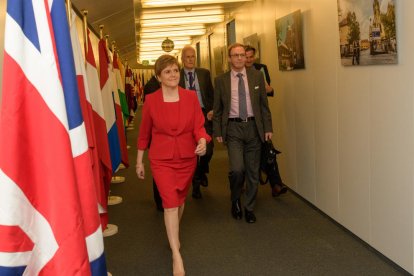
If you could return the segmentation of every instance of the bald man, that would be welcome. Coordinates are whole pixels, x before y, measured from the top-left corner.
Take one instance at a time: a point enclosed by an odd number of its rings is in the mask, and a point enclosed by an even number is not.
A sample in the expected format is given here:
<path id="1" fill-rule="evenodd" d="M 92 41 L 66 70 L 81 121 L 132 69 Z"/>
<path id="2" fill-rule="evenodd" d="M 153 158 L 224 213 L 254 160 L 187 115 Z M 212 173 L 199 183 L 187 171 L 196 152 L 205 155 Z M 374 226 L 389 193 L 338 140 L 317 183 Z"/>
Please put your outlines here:
<path id="1" fill-rule="evenodd" d="M 192 46 L 186 45 L 182 50 L 181 59 L 183 66 L 180 73 L 180 80 L 179 84 L 180 86 L 189 90 L 193 90 L 197 95 L 205 118 L 205 123 L 204 127 L 209 135 L 212 135 L 213 129 L 212 123 L 214 96 L 214 91 L 209 70 L 202 68 L 196 68 L 196 51 Z M 208 180 L 207 175 L 209 172 L 209 163 L 212 157 L 214 144 L 212 140 L 207 146 L 206 154 L 200 158 L 197 166 L 193 180 L 193 186 L 192 197 L 196 199 L 202 198 L 200 186 L 208 187 Z"/>

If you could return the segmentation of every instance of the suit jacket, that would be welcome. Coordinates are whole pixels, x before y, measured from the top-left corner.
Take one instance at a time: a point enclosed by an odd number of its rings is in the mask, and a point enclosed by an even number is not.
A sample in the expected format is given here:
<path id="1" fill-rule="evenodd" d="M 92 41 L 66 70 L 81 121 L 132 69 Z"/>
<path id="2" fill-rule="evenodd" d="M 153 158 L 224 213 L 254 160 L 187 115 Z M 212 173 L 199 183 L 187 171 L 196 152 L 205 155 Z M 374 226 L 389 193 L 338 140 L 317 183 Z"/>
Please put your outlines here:
<path id="1" fill-rule="evenodd" d="M 198 103 L 198 99 L 193 91 L 186 90 L 179 87 L 179 114 L 177 114 L 179 123 L 177 129 L 172 129 L 165 123 L 165 111 L 162 90 L 160 89 L 153 93 L 148 95 L 145 103 L 143 107 L 142 117 L 138 140 L 138 149 L 143 150 L 147 149 L 151 141 L 151 146 L 149 150 L 149 160 L 166 160 L 173 159 L 174 153 L 177 149 L 181 158 L 190 158 L 196 156 L 194 152 L 197 144 L 200 138 L 205 138 L 208 142 L 212 139 L 206 132 L 204 128 L 204 117 Z"/>
<path id="2" fill-rule="evenodd" d="M 266 65 L 265 64 L 255 63 L 253 65 L 256 70 L 263 71 L 264 73 L 265 78 L 268 85 L 270 85 L 271 79 L 270 81 L 270 76 Z M 275 92 L 274 93 L 274 89 L 271 90 L 273 91 L 267 92 L 267 96 L 269 96 L 273 97 Z"/>
<path id="3" fill-rule="evenodd" d="M 262 73 L 254 69 L 250 68 L 246 70 L 250 97 L 256 125 L 261 140 L 264 142 L 264 132 L 273 132 L 271 114 L 268 104 L 264 80 Z M 224 141 L 226 141 L 227 127 L 231 104 L 231 71 L 229 71 L 216 77 L 215 82 L 214 110 L 213 113 L 213 132 L 215 137 L 223 137 Z"/>
<path id="4" fill-rule="evenodd" d="M 145 102 L 145 97 L 149 94 L 150 94 L 156 91 L 161 87 L 159 82 L 155 76 L 152 76 L 144 86 L 144 99 L 143 99 Z"/>
<path id="5" fill-rule="evenodd" d="M 214 90 L 209 70 L 202 68 L 195 68 L 195 72 L 200 88 L 201 95 L 205 110 L 208 112 L 212 110 L 213 110 L 214 96 Z M 186 88 L 185 83 L 184 69 L 181 69 L 180 73 L 180 77 L 179 86 Z"/>
<path id="6" fill-rule="evenodd" d="M 265 64 L 255 63 L 253 65 L 256 69 L 257 70 L 261 71 L 262 69 L 264 72 L 267 84 L 270 85 L 271 79 L 270 81 L 270 76 L 266 65 Z"/>

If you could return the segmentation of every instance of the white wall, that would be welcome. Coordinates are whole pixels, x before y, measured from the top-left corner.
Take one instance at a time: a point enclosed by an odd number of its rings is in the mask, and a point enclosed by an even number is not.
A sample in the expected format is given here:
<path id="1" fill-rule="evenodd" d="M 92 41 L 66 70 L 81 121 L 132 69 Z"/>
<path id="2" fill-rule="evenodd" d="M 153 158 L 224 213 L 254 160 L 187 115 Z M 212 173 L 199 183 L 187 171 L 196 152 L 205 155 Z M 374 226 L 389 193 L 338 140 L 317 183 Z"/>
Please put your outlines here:
<path id="1" fill-rule="evenodd" d="M 232 14 L 236 20 L 237 41 L 242 42 L 244 38 L 256 32 L 260 37 L 262 61 L 268 65 L 276 97 L 269 98 L 276 136 L 274 140 L 282 152 L 279 163 L 283 178 L 287 185 L 331 217 L 406 270 L 413 273 L 413 220 L 414 110 L 413 100 L 414 84 L 414 39 L 412 35 L 414 0 L 397 0 L 397 26 L 399 65 L 343 67 L 340 60 L 337 9 L 337 0 L 261 0 L 246 4 Z M 275 27 L 275 20 L 298 9 L 302 11 L 305 60 L 305 70 L 282 72 L 278 70 Z M 223 33 L 224 23 L 215 27 L 214 32 Z"/>

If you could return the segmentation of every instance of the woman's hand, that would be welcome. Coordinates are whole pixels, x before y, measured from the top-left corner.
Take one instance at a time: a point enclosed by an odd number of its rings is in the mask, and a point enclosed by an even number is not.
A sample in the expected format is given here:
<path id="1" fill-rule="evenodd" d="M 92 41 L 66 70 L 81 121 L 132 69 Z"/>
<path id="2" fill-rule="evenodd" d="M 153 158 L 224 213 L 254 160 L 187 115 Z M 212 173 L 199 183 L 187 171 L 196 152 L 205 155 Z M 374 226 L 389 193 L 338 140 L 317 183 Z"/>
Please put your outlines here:
<path id="1" fill-rule="evenodd" d="M 199 156 L 202 156 L 206 154 L 206 140 L 205 138 L 201 138 L 198 142 L 198 144 L 195 151 L 195 154 Z"/>
<path id="2" fill-rule="evenodd" d="M 139 179 L 144 179 L 145 177 L 145 170 L 144 165 L 142 162 L 141 164 L 137 164 L 136 167 L 136 172 Z"/>

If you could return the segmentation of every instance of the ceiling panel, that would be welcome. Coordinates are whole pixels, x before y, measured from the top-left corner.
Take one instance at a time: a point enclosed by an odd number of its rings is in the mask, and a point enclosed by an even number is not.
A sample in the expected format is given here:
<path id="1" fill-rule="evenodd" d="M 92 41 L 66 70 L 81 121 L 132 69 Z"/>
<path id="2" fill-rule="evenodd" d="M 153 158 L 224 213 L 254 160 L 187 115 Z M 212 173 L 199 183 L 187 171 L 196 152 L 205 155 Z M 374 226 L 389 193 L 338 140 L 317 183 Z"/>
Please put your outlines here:
<path id="1" fill-rule="evenodd" d="M 140 51 L 148 53 L 150 49 L 148 45 L 140 45 L 141 38 L 140 33 L 143 29 L 143 25 L 141 19 L 143 10 L 150 10 L 157 18 L 170 17 L 168 24 L 160 29 L 169 27 L 183 18 L 197 10 L 202 9 L 210 9 L 210 7 L 220 7 L 224 14 L 220 20 L 221 21 L 228 17 L 229 12 L 235 9 L 247 1 L 255 1 L 253 0 L 241 0 L 214 1 L 214 4 L 208 5 L 204 2 L 202 6 L 194 4 L 196 0 L 191 0 L 192 4 L 188 4 L 188 0 L 180 0 L 187 1 L 185 5 L 181 4 L 179 5 L 177 0 L 171 0 L 165 1 L 157 0 L 172 6 L 168 8 L 164 7 L 160 8 L 153 7 L 149 9 L 142 9 L 141 0 L 92 0 L 72 0 L 72 4 L 80 11 L 85 9 L 88 10 L 88 22 L 92 27 L 96 33 L 99 33 L 99 25 L 104 25 L 103 35 L 109 35 L 108 40 L 111 46 L 114 40 L 121 59 L 128 60 L 129 65 L 134 68 L 143 68 L 142 64 L 138 63 Z M 160 11 L 168 9 L 178 9 L 182 15 L 177 18 L 172 15 L 164 14 Z M 150 30 L 151 33 L 160 33 L 159 41 L 166 38 L 166 32 L 162 33 L 157 30 Z M 190 38 L 201 35 L 199 32 L 191 34 L 188 30 L 186 36 Z M 159 46 L 153 43 L 151 44 L 157 52 L 161 49 L 161 41 Z M 213 23 L 203 23 L 202 27 L 204 30 Z M 182 48 L 182 43 L 177 43 L 176 50 Z M 206 2 L 211 0 L 202 0 Z M 172 35 L 170 39 L 174 40 Z M 232 3 L 227 2 L 232 1 Z"/>

